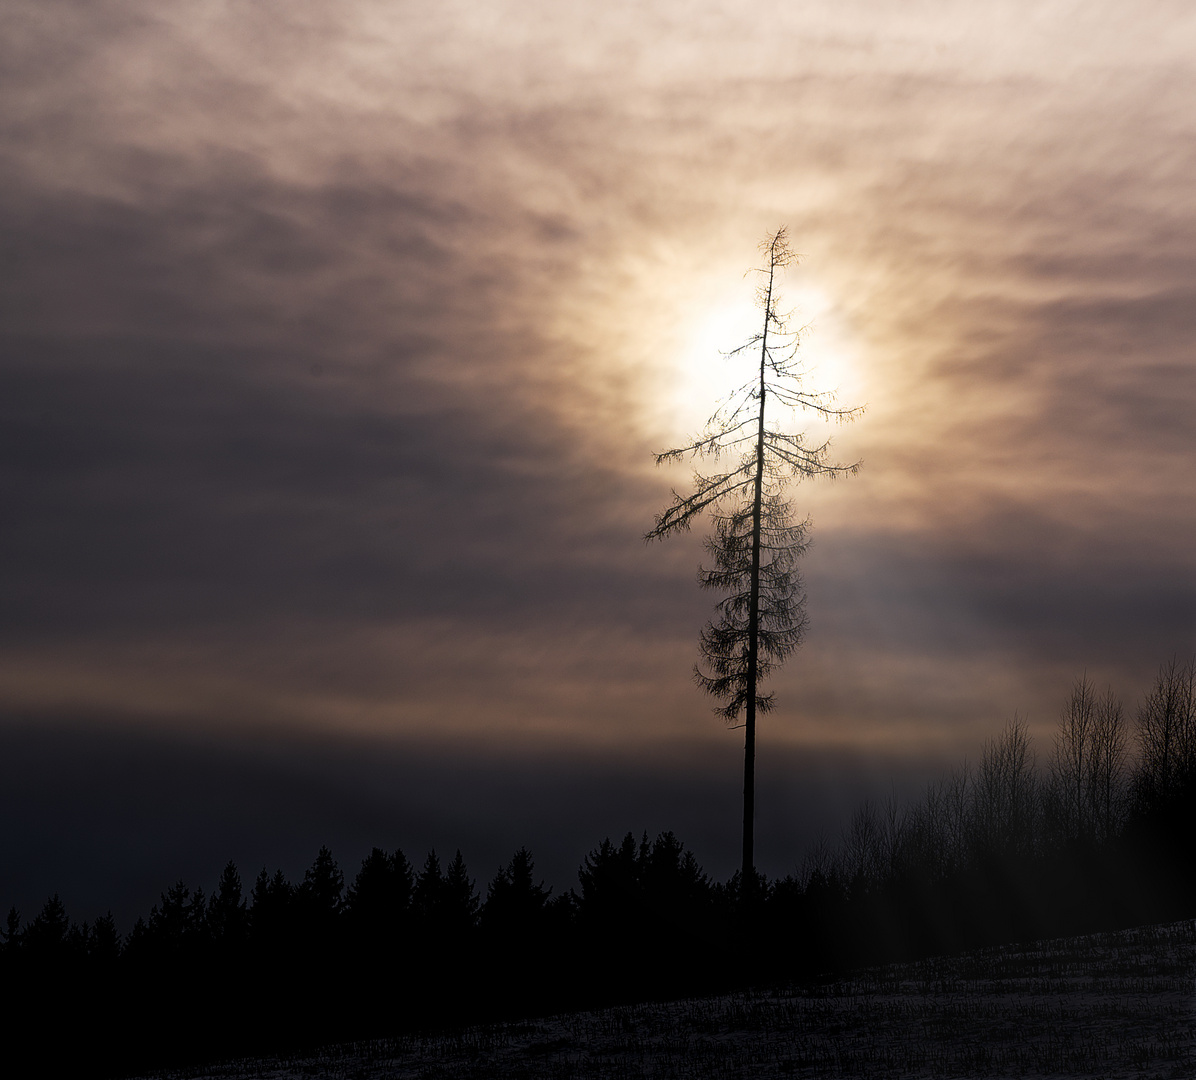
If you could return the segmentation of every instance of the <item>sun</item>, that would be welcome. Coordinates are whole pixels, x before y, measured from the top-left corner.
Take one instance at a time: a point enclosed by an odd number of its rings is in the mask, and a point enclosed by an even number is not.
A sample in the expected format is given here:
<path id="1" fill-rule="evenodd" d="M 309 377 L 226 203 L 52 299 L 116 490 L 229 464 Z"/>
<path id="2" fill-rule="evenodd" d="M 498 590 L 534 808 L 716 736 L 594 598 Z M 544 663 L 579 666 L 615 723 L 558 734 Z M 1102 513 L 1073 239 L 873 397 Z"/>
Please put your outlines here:
<path id="1" fill-rule="evenodd" d="M 749 294 L 729 301 L 693 305 L 686 321 L 689 331 L 681 336 L 674 361 L 672 402 L 673 426 L 686 432 L 699 430 L 729 394 L 753 378 L 759 362 L 758 348 L 749 348 L 735 355 L 729 355 L 762 331 L 762 312 Z M 779 310 L 786 318 L 790 330 L 798 332 L 804 384 L 809 391 L 833 391 L 842 400 L 858 388 L 850 343 L 832 296 L 817 287 L 802 285 L 785 291 Z"/>
<path id="2" fill-rule="evenodd" d="M 696 310 L 691 317 L 689 332 L 683 338 L 676 363 L 674 413 L 687 430 L 701 427 L 729 393 L 751 378 L 754 361 L 747 351 L 734 356 L 728 354 L 750 340 L 759 329 L 760 315 L 749 299 Z"/>

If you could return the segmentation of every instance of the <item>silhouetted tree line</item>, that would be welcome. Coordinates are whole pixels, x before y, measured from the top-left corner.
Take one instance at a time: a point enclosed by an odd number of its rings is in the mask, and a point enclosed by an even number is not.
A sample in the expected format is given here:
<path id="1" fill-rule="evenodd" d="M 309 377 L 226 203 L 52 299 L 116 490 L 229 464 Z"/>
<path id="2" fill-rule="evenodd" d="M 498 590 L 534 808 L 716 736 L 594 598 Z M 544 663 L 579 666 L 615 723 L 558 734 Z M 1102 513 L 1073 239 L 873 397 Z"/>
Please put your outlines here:
<path id="1" fill-rule="evenodd" d="M 230 862 L 210 895 L 177 881 L 122 940 L 110 915 L 85 924 L 72 924 L 58 895 L 26 926 L 11 909 L 0 946 L 0 1007 L 8 1031 L 7 1060 L 24 1055 L 32 1068 L 86 1063 L 93 1075 L 227 1054 L 256 1052 L 421 1027 L 432 1027 L 724 985 L 733 954 L 711 918 L 712 899 L 733 908 L 734 889 L 713 884 L 672 833 L 604 842 L 587 856 L 579 872 L 579 889 L 556 895 L 536 877 L 532 854 L 520 848 L 480 894 L 459 851 L 446 867 L 432 851 L 417 871 L 401 851 L 372 850 L 348 885 L 330 850 L 322 848 L 300 882 L 263 870 L 249 890 Z"/>
<path id="2" fill-rule="evenodd" d="M 787 910 L 803 914 L 787 926 L 823 926 L 813 948 L 805 941 L 805 960 L 830 966 L 901 958 L 1007 941 L 1075 933 L 1190 916 L 1196 908 L 1196 664 L 1164 664 L 1138 710 L 1136 727 L 1131 733 L 1123 707 L 1109 688 L 1100 692 L 1086 676 L 1076 682 L 1065 705 L 1043 770 L 1039 768 L 1026 723 L 1014 717 L 1001 734 L 985 745 L 977 763 L 966 762 L 909 804 L 865 802 L 856 809 L 837 847 L 824 840 L 808 854 L 799 874 L 772 884 L 772 894 L 788 894 Z M 802 955 L 801 929 L 790 941 L 794 954 Z"/>
<path id="3" fill-rule="evenodd" d="M 856 810 L 839 843 L 819 842 L 796 872 L 775 880 L 713 882 L 673 833 L 604 841 L 584 858 L 576 888 L 556 895 L 537 880 L 531 852 L 521 848 L 480 893 L 459 852 L 444 868 L 433 851 L 417 870 L 400 851 L 372 850 L 349 884 L 325 847 L 298 883 L 263 870 L 248 890 L 231 862 L 209 895 L 176 882 L 122 940 L 111 916 L 75 925 L 57 895 L 28 924 L 12 909 L 0 937 L 0 1009 L 6 1021 L 6 1059 L 45 1071 L 53 1064 L 86 1064 L 89 1075 L 420 1028 L 669 995 L 708 993 L 750 980 L 815 976 L 837 968 L 1005 941 L 1192 916 L 1196 908 L 1196 666 L 1166 664 L 1139 707 L 1133 733 L 1114 694 L 1078 679 L 1065 706 L 1043 770 L 1038 767 L 1026 725 L 1015 718 L 983 751 L 908 804 L 866 802 Z"/>

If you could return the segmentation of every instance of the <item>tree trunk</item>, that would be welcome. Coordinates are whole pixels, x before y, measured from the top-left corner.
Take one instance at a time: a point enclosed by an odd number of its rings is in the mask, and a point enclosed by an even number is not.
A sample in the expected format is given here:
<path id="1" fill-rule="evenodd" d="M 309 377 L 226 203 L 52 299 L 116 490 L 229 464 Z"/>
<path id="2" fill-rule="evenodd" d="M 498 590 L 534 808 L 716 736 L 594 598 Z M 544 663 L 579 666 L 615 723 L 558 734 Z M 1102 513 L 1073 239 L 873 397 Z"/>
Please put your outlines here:
<path id="1" fill-rule="evenodd" d="M 749 614 L 749 646 L 745 724 L 743 839 L 741 881 L 745 896 L 755 890 L 754 849 L 754 770 L 758 668 L 759 609 L 762 508 L 762 491 L 764 452 L 767 338 L 771 313 L 771 297 L 775 272 L 775 253 L 770 252 L 769 282 L 766 297 L 759 376 L 759 401 L 752 525 L 752 554 Z"/>

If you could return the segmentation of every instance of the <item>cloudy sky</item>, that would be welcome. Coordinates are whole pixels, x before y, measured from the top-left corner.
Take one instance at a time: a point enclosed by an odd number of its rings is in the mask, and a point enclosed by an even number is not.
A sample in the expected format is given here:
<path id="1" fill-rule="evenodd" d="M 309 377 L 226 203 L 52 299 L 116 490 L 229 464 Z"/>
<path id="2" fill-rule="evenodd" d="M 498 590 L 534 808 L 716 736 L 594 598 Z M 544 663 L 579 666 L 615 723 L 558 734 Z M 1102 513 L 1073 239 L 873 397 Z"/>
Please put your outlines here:
<path id="1" fill-rule="evenodd" d="M 7 893 L 46 893 L 71 871 L 86 908 L 89 860 L 119 874 L 214 877 L 225 857 L 301 866 L 326 839 L 351 863 L 369 843 L 463 845 L 483 879 L 499 852 L 538 843 L 559 886 L 606 830 L 675 827 L 718 872 L 734 867 L 740 746 L 690 680 L 697 635 L 714 599 L 695 588 L 700 535 L 647 547 L 640 538 L 688 471 L 655 469 L 651 456 L 695 431 L 734 372 L 719 357 L 750 325 L 756 243 L 784 223 L 803 258 L 783 283 L 817 383 L 868 411 L 832 434 L 838 459 L 864 463 L 857 478 L 793 490 L 815 538 L 806 560 L 808 642 L 773 682 L 779 704 L 762 731 L 762 868 L 783 874 L 815 827 L 833 829 L 860 790 L 911 786 L 978 747 L 1018 710 L 1046 748 L 1061 699 L 1082 670 L 1135 702 L 1161 660 L 1196 646 L 1196 472 L 1191 469 L 1196 391 L 1196 16 L 1188 4 L 968 3 L 471 3 L 2 0 L 0 37 L 0 710 L 6 742 Z"/>

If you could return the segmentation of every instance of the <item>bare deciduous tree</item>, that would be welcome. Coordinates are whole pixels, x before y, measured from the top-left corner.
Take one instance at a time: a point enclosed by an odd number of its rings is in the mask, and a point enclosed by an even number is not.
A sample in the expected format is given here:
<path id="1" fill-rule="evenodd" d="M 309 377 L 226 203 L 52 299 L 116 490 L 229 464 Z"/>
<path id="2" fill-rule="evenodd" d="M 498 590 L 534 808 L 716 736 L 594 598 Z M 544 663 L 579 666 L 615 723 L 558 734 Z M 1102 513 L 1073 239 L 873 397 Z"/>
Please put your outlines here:
<path id="1" fill-rule="evenodd" d="M 1126 748 L 1124 714 L 1121 705 L 1110 686 L 1099 696 L 1094 684 L 1083 675 L 1075 684 L 1061 715 L 1049 764 L 1050 779 L 1049 802 L 1053 825 L 1063 840 L 1106 841 L 1116 833 L 1121 821 Z"/>
<path id="2" fill-rule="evenodd" d="M 1179 795 L 1181 788 L 1196 779 L 1196 663 L 1181 664 L 1174 658 L 1161 668 L 1155 682 L 1139 709 L 1137 734 L 1140 750 L 1140 760 L 1135 779 L 1136 796 L 1142 809 L 1163 808 Z"/>
<path id="3" fill-rule="evenodd" d="M 971 804 L 974 848 L 984 855 L 1020 856 L 1032 854 L 1037 845 L 1039 792 L 1034 753 L 1026 723 L 1015 715 L 1000 736 L 985 745 L 973 784 Z"/>
<path id="4" fill-rule="evenodd" d="M 880 819 L 875 806 L 870 799 L 866 799 L 855 809 L 843 839 L 845 872 L 849 882 L 856 888 L 866 887 L 881 879 L 885 870 L 883 862 Z"/>
<path id="5" fill-rule="evenodd" d="M 1090 795 L 1092 806 L 1094 828 L 1098 842 L 1106 843 L 1113 839 L 1121 827 L 1124 812 L 1127 735 L 1123 708 L 1110 686 L 1097 701 L 1092 730 L 1092 747 L 1089 755 L 1090 771 Z"/>
<path id="6" fill-rule="evenodd" d="M 1063 834 L 1068 840 L 1091 837 L 1091 763 L 1090 759 L 1096 710 L 1095 687 L 1085 675 L 1076 680 L 1067 703 L 1062 711 L 1049 764 L 1052 798 Z"/>
<path id="7" fill-rule="evenodd" d="M 754 880 L 754 763 L 757 713 L 772 708 L 773 696 L 759 693 L 761 680 L 798 647 L 807 623 L 796 560 L 807 546 L 808 521 L 795 521 L 784 491 L 788 483 L 806 477 L 835 476 L 856 472 L 859 465 L 839 465 L 829 461 L 829 441 L 809 441 L 804 433 L 783 430 L 769 411 L 770 404 L 788 411 L 809 410 L 826 419 L 847 420 L 861 411 L 835 407 L 833 393 L 808 391 L 803 382 L 806 372 L 797 352 L 802 331 L 791 331 L 778 306 L 778 273 L 796 260 L 783 226 L 761 244 L 764 259 L 757 299 L 763 315 L 760 332 L 726 355 L 757 359 L 752 377 L 731 393 L 694 442 L 656 455 L 657 464 L 688 459 L 737 459 L 725 470 L 706 475 L 695 471 L 693 493 L 677 494 L 645 538 L 653 541 L 687 529 L 708 510 L 714 518 L 715 532 L 706 547 L 715 560 L 712 568 L 699 571 L 700 584 L 725 592 L 716 617 L 701 634 L 701 653 L 708 670 L 694 669 L 699 686 L 723 703 L 717 710 L 730 723 L 744 713 L 745 741 L 742 880 L 746 889 Z"/>

